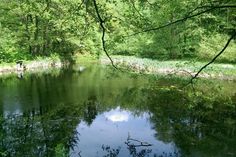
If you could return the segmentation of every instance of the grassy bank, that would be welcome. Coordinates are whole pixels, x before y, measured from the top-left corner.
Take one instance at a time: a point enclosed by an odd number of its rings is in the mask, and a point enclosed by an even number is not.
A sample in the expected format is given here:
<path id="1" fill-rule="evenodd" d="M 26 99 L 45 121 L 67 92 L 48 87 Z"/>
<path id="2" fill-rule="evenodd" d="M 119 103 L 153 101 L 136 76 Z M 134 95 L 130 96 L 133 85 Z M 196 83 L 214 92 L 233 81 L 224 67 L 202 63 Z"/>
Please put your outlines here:
<path id="1" fill-rule="evenodd" d="M 95 56 L 87 54 L 85 55 L 77 54 L 73 56 L 66 56 L 52 55 L 48 57 L 39 57 L 35 58 L 32 60 L 18 60 L 23 63 L 22 64 L 21 67 L 18 62 L 8 63 L 0 63 L 0 76 L 3 75 L 5 75 L 19 73 L 27 71 L 28 72 L 35 72 L 45 70 L 52 68 L 61 68 L 67 66 L 71 64 L 85 64 L 93 62 L 98 62 L 98 60 Z"/>
<path id="2" fill-rule="evenodd" d="M 167 75 L 179 76 L 184 77 L 190 77 L 190 75 L 194 75 L 201 67 L 208 62 L 202 62 L 191 60 L 193 61 L 177 60 L 161 61 L 144 58 L 140 58 L 132 56 L 112 56 L 113 61 L 118 67 L 122 69 L 126 69 L 134 72 L 150 74 Z M 56 68 L 60 68 L 71 63 L 78 64 L 97 63 L 99 60 L 95 56 L 91 55 L 85 55 L 77 54 L 69 58 L 71 59 L 62 58 L 58 56 L 42 57 L 34 60 L 28 61 L 23 61 L 23 65 L 20 69 L 17 63 L 4 63 L 0 64 L 0 75 L 12 73 L 17 73 L 23 71 L 36 71 L 40 69 Z M 210 78 L 226 80 L 236 80 L 236 65 L 232 64 L 220 64 L 212 64 L 203 71 L 199 76 L 203 78 Z M 110 64 L 109 59 L 105 56 L 100 57 L 100 64 Z"/>
<path id="3" fill-rule="evenodd" d="M 134 56 L 112 56 L 112 58 L 114 62 L 118 67 L 128 69 L 136 72 L 153 74 L 170 75 L 183 76 L 190 77 L 190 75 L 194 75 L 201 67 L 207 63 L 208 62 L 201 62 L 192 60 L 192 61 L 177 60 L 163 61 L 149 59 L 133 57 Z M 236 65 L 232 64 L 211 64 L 210 66 L 205 69 L 204 70 L 199 76 L 199 77 L 206 78 L 210 78 L 228 80 L 236 80 Z M 104 64 L 110 64 L 110 62 L 107 57 L 106 58 L 105 56 L 101 58 L 101 63 Z"/>
<path id="4" fill-rule="evenodd" d="M 47 69 L 52 67 L 56 68 L 60 68 L 68 63 L 62 60 L 58 57 L 54 56 L 55 57 L 40 57 L 34 60 L 19 60 L 18 62 L 12 63 L 1 63 L 0 66 L 0 75 L 10 74 L 13 73 L 17 73 L 27 71 L 34 71 Z"/>

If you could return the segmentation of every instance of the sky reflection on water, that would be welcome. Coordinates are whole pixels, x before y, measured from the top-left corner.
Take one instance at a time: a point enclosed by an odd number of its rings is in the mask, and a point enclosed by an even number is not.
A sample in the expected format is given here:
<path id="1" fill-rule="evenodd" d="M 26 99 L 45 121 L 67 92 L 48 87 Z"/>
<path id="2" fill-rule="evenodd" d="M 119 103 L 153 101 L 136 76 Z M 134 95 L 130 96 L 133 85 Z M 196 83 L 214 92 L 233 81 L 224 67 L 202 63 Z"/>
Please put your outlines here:
<path id="1" fill-rule="evenodd" d="M 179 80 L 158 79 L 139 75 L 128 74 L 114 72 L 113 69 L 108 69 L 96 66 L 91 66 L 81 73 L 75 71 L 67 70 L 57 73 L 39 74 L 31 74 L 27 75 L 21 80 L 15 77 L 11 77 L 4 79 L 0 79 L 0 153 L 4 153 L 8 156 L 42 156 L 74 156 L 90 157 L 117 154 L 121 157 L 132 156 L 138 157 L 138 154 L 147 154 L 141 156 L 162 156 L 166 157 L 175 156 L 194 156 L 208 157 L 235 156 L 235 150 L 236 142 L 235 138 L 236 133 L 235 90 L 235 84 L 228 82 L 222 82 L 223 91 L 219 91 L 215 86 L 215 82 L 212 84 L 201 82 L 198 88 L 208 91 L 196 96 L 190 91 L 183 91 L 178 89 Z M 136 151 L 126 144 L 128 137 L 152 144 L 150 147 L 137 147 Z M 134 145 L 139 142 L 132 141 Z"/>
<path id="2" fill-rule="evenodd" d="M 159 156 L 164 152 L 168 154 L 173 154 L 177 152 L 177 148 L 175 146 L 172 142 L 168 143 L 164 143 L 161 141 L 156 140 L 155 135 L 156 131 L 152 129 L 152 125 L 149 120 L 150 116 L 148 113 L 143 113 L 142 115 L 136 116 L 129 111 L 120 109 L 120 107 L 116 108 L 98 115 L 91 125 L 87 125 L 87 122 L 81 122 L 77 127 L 77 131 L 79 134 L 79 138 L 78 145 L 74 146 L 74 150 L 71 149 L 70 153 L 72 157 L 78 156 L 78 152 L 82 156 L 104 156 L 107 152 L 102 150 L 102 146 L 108 146 L 113 149 L 121 148 L 118 156 L 126 156 L 130 153 L 125 142 L 129 136 L 135 139 L 152 144 L 152 146 L 148 147 L 141 147 L 137 149 L 140 151 L 143 149 L 148 149 L 153 151 L 149 155 L 153 155 L 155 154 Z"/>

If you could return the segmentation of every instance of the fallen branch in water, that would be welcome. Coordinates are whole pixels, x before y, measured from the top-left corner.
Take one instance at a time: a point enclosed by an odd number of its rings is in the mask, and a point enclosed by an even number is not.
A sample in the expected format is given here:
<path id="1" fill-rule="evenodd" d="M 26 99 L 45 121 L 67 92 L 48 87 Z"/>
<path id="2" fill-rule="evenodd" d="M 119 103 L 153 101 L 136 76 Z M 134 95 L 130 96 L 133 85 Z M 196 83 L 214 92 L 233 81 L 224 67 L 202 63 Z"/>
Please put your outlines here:
<path id="1" fill-rule="evenodd" d="M 148 147 L 153 145 L 147 142 L 145 142 L 135 139 L 131 138 L 129 134 L 127 140 L 125 143 L 128 147 Z"/>

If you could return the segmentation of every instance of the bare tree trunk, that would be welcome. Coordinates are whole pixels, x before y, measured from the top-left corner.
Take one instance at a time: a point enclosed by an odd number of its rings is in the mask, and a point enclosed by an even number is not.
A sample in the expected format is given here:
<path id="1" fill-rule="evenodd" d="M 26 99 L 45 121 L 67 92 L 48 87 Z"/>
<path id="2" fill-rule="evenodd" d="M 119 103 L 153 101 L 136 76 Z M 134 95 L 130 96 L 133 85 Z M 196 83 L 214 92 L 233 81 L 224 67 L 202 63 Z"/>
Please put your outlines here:
<path id="1" fill-rule="evenodd" d="M 30 37 L 29 24 L 30 15 L 26 15 L 25 22 L 26 35 L 28 40 L 28 44 L 27 42 L 28 46 L 28 49 L 29 53 L 33 54 L 32 49 L 32 47 L 30 41 L 31 38 Z"/>
<path id="2" fill-rule="evenodd" d="M 40 48 L 38 42 L 39 28 L 39 20 L 38 16 L 35 16 L 35 29 L 36 27 L 34 34 L 34 40 L 35 44 L 34 51 L 35 54 L 39 54 L 40 52 Z"/>
<path id="3" fill-rule="evenodd" d="M 49 20 L 46 20 L 44 24 L 43 33 L 43 48 L 42 52 L 43 54 L 47 54 L 48 52 L 48 51 L 50 44 L 50 40 L 48 34 L 49 24 Z M 51 0 L 46 0 L 46 9 L 44 10 L 48 11 L 50 7 Z"/>

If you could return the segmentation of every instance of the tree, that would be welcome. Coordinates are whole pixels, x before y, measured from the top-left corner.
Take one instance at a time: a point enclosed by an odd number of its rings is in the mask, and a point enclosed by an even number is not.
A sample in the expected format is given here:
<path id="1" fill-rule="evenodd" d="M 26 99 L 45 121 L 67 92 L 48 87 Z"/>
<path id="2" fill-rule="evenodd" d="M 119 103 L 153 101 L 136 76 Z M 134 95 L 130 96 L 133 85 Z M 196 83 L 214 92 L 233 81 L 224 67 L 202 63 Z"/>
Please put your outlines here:
<path id="1" fill-rule="evenodd" d="M 95 0 L 59 0 L 34 0 L 30 1 L 26 0 L 21 0 L 21 3 L 3 0 L 0 5 L 1 10 L 0 21 L 1 37 L 2 44 L 0 48 L 0 60 L 10 62 L 20 59 L 29 58 L 39 55 L 49 55 L 53 53 L 57 53 L 63 55 L 72 53 L 76 51 L 82 53 L 87 52 L 95 54 L 99 57 L 101 50 L 107 55 L 114 67 L 115 66 L 109 54 L 133 55 L 157 59 L 186 59 L 193 58 L 201 60 L 210 60 L 216 56 L 215 52 L 218 52 L 220 43 L 226 41 L 235 29 L 236 5 L 233 0 L 214 1 L 210 0 L 181 0 L 177 1 L 155 0 L 130 0 L 126 1 L 110 0 L 103 0 L 99 1 Z M 236 62 L 235 45 L 227 44 L 231 47 L 224 50 L 228 53 L 220 53 L 221 58 L 216 57 L 219 61 Z M 6 39 L 12 38 L 11 42 Z"/>
<path id="2" fill-rule="evenodd" d="M 164 14 L 164 20 L 169 19 L 167 24 L 160 24 L 156 27 L 145 28 L 146 22 L 140 26 L 139 19 L 133 21 L 137 25 L 136 29 L 142 29 L 139 31 L 134 32 L 127 36 L 125 36 L 126 38 L 132 36 L 144 37 L 147 40 L 145 37 L 140 35 L 142 34 L 151 32 L 156 32 L 152 36 L 151 36 L 154 40 L 150 41 L 154 43 L 161 41 L 156 38 L 156 41 L 155 37 L 162 35 L 164 36 L 167 44 L 162 44 L 164 49 L 169 57 L 167 58 L 176 58 L 179 56 L 176 54 L 182 54 L 184 56 L 183 52 L 187 50 L 192 53 L 197 51 L 194 45 L 197 42 L 192 42 L 192 44 L 188 45 L 190 47 L 186 49 L 186 35 L 194 39 L 196 35 L 193 30 L 191 33 L 185 32 L 186 27 L 190 27 L 192 29 L 191 25 L 202 29 L 203 32 L 207 32 L 209 34 L 217 32 L 218 33 L 232 34 L 228 41 L 224 47 L 219 53 L 214 56 L 212 60 L 201 68 L 193 77 L 191 81 L 197 77 L 201 71 L 216 60 L 225 50 L 229 45 L 230 42 L 234 39 L 235 35 L 235 22 L 228 19 L 233 19 L 236 15 L 233 9 L 235 9 L 236 5 L 231 0 L 225 1 L 203 1 L 199 4 L 197 3 L 198 1 L 191 3 L 185 0 L 173 3 L 172 2 L 158 1 L 157 3 L 163 4 L 161 6 L 156 5 L 149 5 L 155 8 L 160 7 L 160 10 L 164 8 L 165 11 L 158 11 Z M 106 53 L 113 64 L 113 62 L 107 52 L 105 45 L 104 37 L 106 29 L 105 30 L 104 22 L 99 13 L 97 8 L 96 10 L 99 16 L 99 20 L 102 26 L 103 35 L 102 39 L 103 43 L 103 48 Z M 129 3 L 140 16 L 143 14 L 140 12 L 146 10 L 146 7 L 144 10 L 138 10 L 133 1 L 129 2 Z M 232 11 L 232 15 L 227 14 L 227 18 L 221 18 L 225 16 L 225 12 L 229 13 L 229 9 L 233 10 Z M 190 6 L 194 8 L 191 10 L 186 12 L 186 6 Z M 202 37 L 202 32 L 197 39 L 199 44 Z M 156 31 L 164 29 L 164 32 L 158 33 Z M 157 17 L 159 21 L 155 23 L 158 23 L 162 19 Z M 227 27 L 225 26 L 225 20 L 227 20 Z M 183 23 L 186 21 L 191 21 L 190 23 Z M 206 20 L 210 22 L 210 24 L 206 23 Z M 177 24 L 182 24 L 179 28 Z M 198 17 L 198 20 L 193 18 Z M 153 58 L 154 53 L 151 53 Z M 177 12 L 179 14 L 173 14 Z M 154 14 L 155 17 L 158 14 Z M 127 17 L 131 17 L 129 14 Z M 220 24 L 216 23 L 220 21 Z M 168 41 L 172 41 L 169 44 Z M 179 48 L 178 45 L 182 45 Z M 190 48 L 194 46 L 195 48 Z M 183 42 L 183 45 L 180 43 Z M 169 39 L 172 38 L 172 40 Z M 157 47 L 154 48 L 157 49 Z"/>

